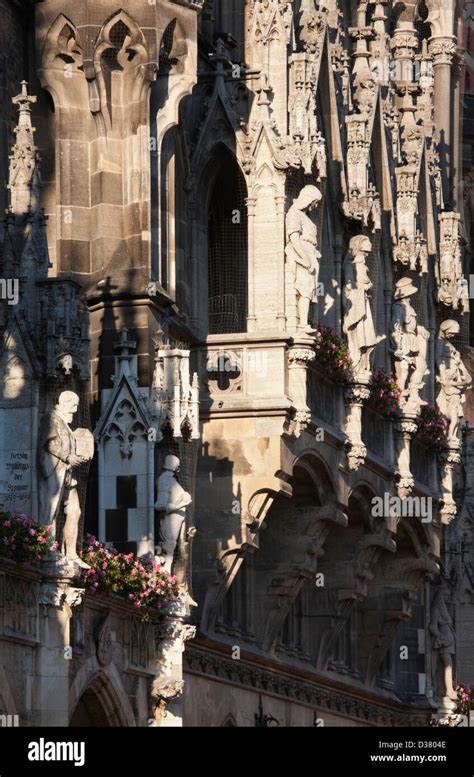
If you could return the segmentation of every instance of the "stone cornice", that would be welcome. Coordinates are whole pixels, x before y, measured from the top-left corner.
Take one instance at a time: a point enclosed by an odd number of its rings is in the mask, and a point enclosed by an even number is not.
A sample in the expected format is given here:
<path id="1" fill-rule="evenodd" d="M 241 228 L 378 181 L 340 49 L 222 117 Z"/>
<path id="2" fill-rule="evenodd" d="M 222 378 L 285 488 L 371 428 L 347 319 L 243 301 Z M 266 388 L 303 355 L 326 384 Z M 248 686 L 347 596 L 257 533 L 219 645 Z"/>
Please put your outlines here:
<path id="1" fill-rule="evenodd" d="M 278 697 L 306 706 L 337 716 L 354 719 L 377 726 L 428 726 L 429 710 L 417 710 L 410 706 L 389 698 L 385 701 L 376 698 L 374 694 L 364 689 L 345 689 L 342 683 L 334 682 L 323 676 L 297 668 L 282 667 L 272 659 L 242 651 L 240 660 L 234 660 L 229 657 L 229 646 L 199 638 L 186 646 L 185 655 L 185 669 L 188 673 L 209 677 L 256 692 Z"/>

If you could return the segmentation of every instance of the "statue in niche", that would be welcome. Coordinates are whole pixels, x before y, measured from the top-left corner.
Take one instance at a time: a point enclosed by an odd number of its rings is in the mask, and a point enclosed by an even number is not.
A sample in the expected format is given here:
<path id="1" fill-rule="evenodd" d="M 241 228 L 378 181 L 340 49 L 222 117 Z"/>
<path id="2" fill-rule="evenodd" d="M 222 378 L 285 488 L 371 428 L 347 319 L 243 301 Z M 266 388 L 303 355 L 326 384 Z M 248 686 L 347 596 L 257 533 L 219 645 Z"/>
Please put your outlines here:
<path id="1" fill-rule="evenodd" d="M 366 262 L 366 257 L 372 249 L 370 239 L 362 234 L 351 238 L 349 245 L 349 252 L 344 263 L 343 312 L 343 330 L 347 336 L 349 353 L 355 374 L 361 376 L 369 375 L 370 369 L 370 358 L 376 344 L 383 338 L 376 336 L 370 304 L 370 291 L 373 285 L 369 278 Z"/>
<path id="2" fill-rule="evenodd" d="M 409 396 L 408 401 L 414 408 L 417 413 L 420 406 L 428 403 L 420 398 L 419 393 L 424 388 L 425 376 L 429 374 L 429 370 L 427 365 L 428 357 L 428 345 L 430 337 L 429 331 L 424 327 L 418 324 L 417 329 L 418 353 L 415 359 L 415 367 L 410 379 L 409 386 Z"/>
<path id="3" fill-rule="evenodd" d="M 465 400 L 465 391 L 471 383 L 471 377 L 461 358 L 459 351 L 448 341 L 459 333 L 460 327 L 457 321 L 449 319 L 441 323 L 436 348 L 436 364 L 438 373 L 436 380 L 440 387 L 437 399 L 438 406 L 441 412 L 448 420 L 448 441 L 458 446 L 460 441 L 458 436 L 460 421 L 463 415 L 463 404 Z"/>
<path id="4" fill-rule="evenodd" d="M 70 561 L 85 569 L 89 567 L 79 557 L 77 553 L 78 530 L 81 513 L 80 501 L 77 488 L 78 482 L 74 473 L 75 468 L 92 459 L 94 448 L 93 437 L 89 430 L 80 428 L 73 432 L 70 427 L 79 405 L 79 396 L 72 391 L 64 391 L 60 395 L 57 403 L 51 413 L 44 417 L 39 434 L 38 459 L 38 479 L 40 522 L 54 525 L 56 536 L 58 529 L 58 519 L 63 511 L 66 517 L 63 530 L 62 554 Z"/>
<path id="5" fill-rule="evenodd" d="M 453 686 L 453 657 L 455 653 L 455 637 L 452 613 L 450 609 L 452 605 L 448 581 L 444 580 L 441 584 L 434 598 L 431 609 L 429 630 L 432 637 L 432 671 L 434 688 L 441 690 L 439 696 L 443 695 L 444 699 L 453 701 L 457 700 L 457 694 Z M 442 668 L 442 680 L 440 676 L 440 668 Z"/>
<path id="6" fill-rule="evenodd" d="M 322 198 L 321 193 L 317 187 L 310 185 L 303 187 L 299 194 L 293 202 L 286 216 L 287 243 L 285 253 L 290 266 L 297 295 L 299 328 L 310 334 L 315 332 L 309 322 L 310 303 L 314 298 L 319 276 L 319 260 L 321 255 L 317 247 L 317 227 L 307 213 L 315 208 Z"/>
<path id="7" fill-rule="evenodd" d="M 290 133 L 295 140 L 305 140 L 308 133 L 309 103 L 310 93 L 305 87 L 303 78 L 295 83 L 295 89 L 294 94 L 289 99 Z"/>
<path id="8" fill-rule="evenodd" d="M 176 479 L 180 466 L 180 459 L 173 455 L 168 455 L 165 459 L 162 472 L 157 481 L 157 499 L 155 503 L 155 510 L 162 515 L 160 527 L 160 532 L 165 559 L 164 564 L 165 569 L 170 573 L 172 568 L 176 547 L 185 522 L 186 508 L 192 501 L 190 494 L 183 489 Z"/>
<path id="9" fill-rule="evenodd" d="M 392 307 L 391 336 L 391 342 L 393 354 L 396 380 L 401 392 L 402 402 L 406 402 L 409 392 L 410 380 L 416 369 L 419 352 L 419 344 L 417 322 L 417 313 L 408 299 L 418 291 L 409 278 L 403 277 L 395 285 L 394 297 L 395 301 Z"/>

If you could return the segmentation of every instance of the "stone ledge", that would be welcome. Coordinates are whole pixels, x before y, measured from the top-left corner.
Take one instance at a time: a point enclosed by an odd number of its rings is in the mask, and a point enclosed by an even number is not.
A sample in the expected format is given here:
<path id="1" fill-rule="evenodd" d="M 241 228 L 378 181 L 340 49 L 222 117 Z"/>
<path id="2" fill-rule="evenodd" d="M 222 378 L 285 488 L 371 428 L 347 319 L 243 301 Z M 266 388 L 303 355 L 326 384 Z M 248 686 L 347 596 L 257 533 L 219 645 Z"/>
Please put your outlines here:
<path id="1" fill-rule="evenodd" d="M 205 645 L 196 640 L 195 644 L 186 646 L 184 657 L 185 670 L 191 674 L 214 678 L 232 685 L 242 687 L 255 693 L 263 693 L 334 714 L 347 718 L 376 726 L 410 726 L 417 727 L 428 726 L 430 711 L 421 709 L 417 710 L 396 700 L 389 696 L 385 704 L 375 697 L 373 693 L 354 688 L 352 693 L 342 687 L 342 683 L 330 684 L 325 677 L 293 668 L 291 673 L 274 662 L 255 655 L 255 663 L 250 663 L 253 657 L 248 653 L 238 661 L 223 655 L 223 645 L 208 641 Z"/>

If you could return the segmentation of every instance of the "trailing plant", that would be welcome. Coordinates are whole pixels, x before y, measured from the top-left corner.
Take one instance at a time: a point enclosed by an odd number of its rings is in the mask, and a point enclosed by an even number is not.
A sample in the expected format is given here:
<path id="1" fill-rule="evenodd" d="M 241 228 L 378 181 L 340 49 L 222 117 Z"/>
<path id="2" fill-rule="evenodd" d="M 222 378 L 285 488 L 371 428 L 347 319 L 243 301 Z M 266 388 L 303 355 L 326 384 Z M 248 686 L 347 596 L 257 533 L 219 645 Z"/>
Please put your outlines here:
<path id="1" fill-rule="evenodd" d="M 375 411 L 387 417 L 392 417 L 396 415 L 400 405 L 400 400 L 401 392 L 394 377 L 382 369 L 379 369 L 372 374 L 370 381 L 370 396 L 368 403 Z"/>
<path id="2" fill-rule="evenodd" d="M 89 593 L 111 593 L 126 598 L 138 610 L 143 620 L 149 620 L 152 610 L 166 608 L 177 598 L 178 590 L 175 577 L 171 575 L 154 559 L 138 558 L 133 553 L 125 554 L 100 542 L 92 535 L 87 535 L 86 539 L 87 545 L 80 557 L 91 567 L 82 571 L 82 580 Z"/>
<path id="3" fill-rule="evenodd" d="M 58 547 L 54 539 L 53 526 L 40 525 L 34 522 L 32 518 L 18 511 L 12 513 L 0 511 L 0 556 L 14 561 L 24 565 L 33 564 L 40 561 L 45 556 Z"/>
<path id="4" fill-rule="evenodd" d="M 335 334 L 330 326 L 325 326 L 319 323 L 316 330 L 315 335 L 316 342 L 315 347 L 316 354 L 315 361 L 316 366 L 328 376 L 332 380 L 339 383 L 349 382 L 352 372 L 352 365 L 347 346 L 342 336 Z"/>
<path id="5" fill-rule="evenodd" d="M 417 419 L 417 430 L 415 434 L 416 439 L 429 447 L 433 447 L 440 450 L 447 438 L 448 423 L 437 407 L 436 408 L 428 404 L 423 406 Z"/>

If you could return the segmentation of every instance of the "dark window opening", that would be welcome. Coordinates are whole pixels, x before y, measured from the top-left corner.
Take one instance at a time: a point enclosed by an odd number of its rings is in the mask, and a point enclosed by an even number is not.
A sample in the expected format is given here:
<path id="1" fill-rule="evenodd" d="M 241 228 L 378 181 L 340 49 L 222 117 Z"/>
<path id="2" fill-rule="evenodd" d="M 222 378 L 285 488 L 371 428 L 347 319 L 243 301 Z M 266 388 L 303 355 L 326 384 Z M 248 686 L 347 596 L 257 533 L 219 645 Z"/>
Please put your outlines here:
<path id="1" fill-rule="evenodd" d="M 208 244 L 209 330 L 210 334 L 222 334 L 246 331 L 247 303 L 247 228 L 246 187 L 245 182 L 236 162 L 228 152 L 222 150 L 220 164 L 209 201 Z"/>

